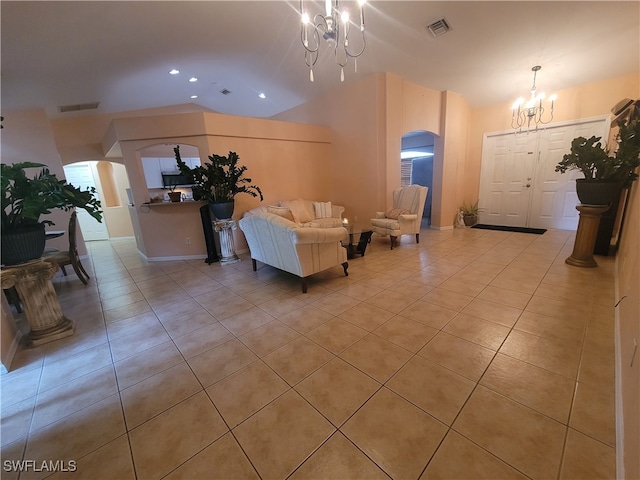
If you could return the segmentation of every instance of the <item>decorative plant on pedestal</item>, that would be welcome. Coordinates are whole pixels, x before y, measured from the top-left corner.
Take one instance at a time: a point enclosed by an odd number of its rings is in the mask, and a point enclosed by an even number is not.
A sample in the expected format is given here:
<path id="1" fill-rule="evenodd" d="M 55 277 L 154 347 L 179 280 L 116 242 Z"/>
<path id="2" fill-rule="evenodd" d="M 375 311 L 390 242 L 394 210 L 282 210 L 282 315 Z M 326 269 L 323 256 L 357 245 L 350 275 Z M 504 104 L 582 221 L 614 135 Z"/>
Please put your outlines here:
<path id="1" fill-rule="evenodd" d="M 50 214 L 51 210 L 57 208 L 68 211 L 74 208 L 83 208 L 99 222 L 103 221 L 100 201 L 94 196 L 97 191 L 93 187 L 83 191 L 52 174 L 46 165 L 32 162 L 22 162 L 11 165 L 0 164 L 0 187 L 2 191 L 1 233 L 2 263 L 6 265 L 14 265 L 41 257 L 44 250 L 45 240 L 45 225 L 54 225 L 50 220 L 40 220 L 41 215 Z M 40 168 L 41 170 L 32 178 L 27 177 L 25 169 Z"/>
<path id="2" fill-rule="evenodd" d="M 576 192 L 581 203 L 589 205 L 608 205 L 613 201 L 622 188 L 629 188 L 638 175 L 635 171 L 640 164 L 640 121 L 636 119 L 630 122 L 624 121 L 620 124 L 620 129 L 616 138 L 617 146 L 612 156 L 607 147 L 602 145 L 600 137 L 593 136 L 589 138 L 579 137 L 572 140 L 570 153 L 564 155 L 562 159 L 555 168 L 556 172 L 564 173 L 569 170 L 580 170 L 585 177 L 576 180 Z"/>
<path id="3" fill-rule="evenodd" d="M 222 156 L 214 154 L 209 156 L 209 161 L 203 165 L 190 168 L 181 158 L 178 145 L 174 149 L 175 156 L 180 172 L 189 178 L 192 184 L 193 196 L 194 200 L 200 200 L 208 202 L 215 217 L 220 220 L 229 219 L 233 213 L 235 194 L 245 193 L 263 200 L 263 196 L 259 187 L 251 184 L 251 178 L 244 177 L 247 167 L 238 165 L 239 156 L 234 152 L 229 152 L 228 156 Z"/>

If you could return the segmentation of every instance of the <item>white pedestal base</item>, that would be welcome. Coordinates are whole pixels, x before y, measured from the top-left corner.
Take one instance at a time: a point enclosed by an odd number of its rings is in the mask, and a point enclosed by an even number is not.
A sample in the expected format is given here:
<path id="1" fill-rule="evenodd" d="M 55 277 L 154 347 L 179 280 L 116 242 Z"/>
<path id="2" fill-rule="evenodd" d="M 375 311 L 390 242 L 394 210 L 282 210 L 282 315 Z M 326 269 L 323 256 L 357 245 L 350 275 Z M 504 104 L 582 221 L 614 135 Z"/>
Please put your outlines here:
<path id="1" fill-rule="evenodd" d="M 229 264 L 239 262 L 240 259 L 235 252 L 235 246 L 233 236 L 233 230 L 237 229 L 237 223 L 233 220 L 218 220 L 213 222 L 214 230 L 219 233 L 220 244 L 221 248 L 221 255 L 220 264 Z"/>

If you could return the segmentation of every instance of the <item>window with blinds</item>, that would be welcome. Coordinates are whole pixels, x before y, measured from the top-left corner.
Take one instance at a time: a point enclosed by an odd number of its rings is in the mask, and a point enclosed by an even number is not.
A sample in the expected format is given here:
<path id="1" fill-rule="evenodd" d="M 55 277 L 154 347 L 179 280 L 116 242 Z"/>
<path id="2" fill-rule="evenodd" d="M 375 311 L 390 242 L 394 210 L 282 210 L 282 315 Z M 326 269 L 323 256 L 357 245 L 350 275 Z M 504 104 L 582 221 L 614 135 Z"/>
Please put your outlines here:
<path id="1" fill-rule="evenodd" d="M 405 159 L 401 161 L 401 187 L 405 187 L 411 185 L 411 181 L 412 159 Z"/>

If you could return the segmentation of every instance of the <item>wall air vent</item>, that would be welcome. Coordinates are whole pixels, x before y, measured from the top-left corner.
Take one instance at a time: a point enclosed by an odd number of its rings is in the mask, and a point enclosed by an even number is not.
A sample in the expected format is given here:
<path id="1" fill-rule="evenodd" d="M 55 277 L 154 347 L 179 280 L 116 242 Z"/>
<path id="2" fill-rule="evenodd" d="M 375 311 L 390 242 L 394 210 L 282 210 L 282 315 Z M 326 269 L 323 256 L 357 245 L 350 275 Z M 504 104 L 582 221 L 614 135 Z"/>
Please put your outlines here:
<path id="1" fill-rule="evenodd" d="M 98 108 L 100 102 L 93 102 L 91 103 L 81 104 L 69 105 L 59 106 L 58 109 L 60 113 L 72 112 L 84 110 L 94 110 Z"/>
<path id="2" fill-rule="evenodd" d="M 426 28 L 434 37 L 438 37 L 445 34 L 451 30 L 451 28 L 448 22 L 445 18 L 440 18 L 442 19 L 437 20 L 426 26 Z"/>
<path id="3" fill-rule="evenodd" d="M 232 92 L 231 91 L 225 88 L 223 88 L 223 89 L 219 91 L 224 95 L 228 95 Z"/>

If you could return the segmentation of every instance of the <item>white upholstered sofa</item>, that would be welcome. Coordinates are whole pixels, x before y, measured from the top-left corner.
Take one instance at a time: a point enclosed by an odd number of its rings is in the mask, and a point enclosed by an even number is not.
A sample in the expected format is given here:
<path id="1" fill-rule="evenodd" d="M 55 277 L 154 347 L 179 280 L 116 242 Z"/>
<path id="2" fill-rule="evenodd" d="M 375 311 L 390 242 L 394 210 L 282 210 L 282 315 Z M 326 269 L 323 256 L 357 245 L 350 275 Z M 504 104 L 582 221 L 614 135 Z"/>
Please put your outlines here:
<path id="1" fill-rule="evenodd" d="M 307 277 L 313 274 L 340 265 L 344 268 L 344 275 L 348 275 L 347 252 L 340 242 L 348 237 L 346 229 L 342 227 L 342 220 L 340 216 L 344 208 L 337 206 L 331 206 L 331 217 L 316 218 L 314 211 L 311 220 L 303 216 L 305 212 L 299 211 L 294 214 L 295 220 L 309 220 L 305 222 L 291 220 L 292 214 L 285 211 L 287 209 L 292 210 L 287 202 L 280 202 L 277 206 L 259 207 L 246 212 L 238 223 L 245 236 L 249 247 L 254 271 L 256 271 L 258 261 L 301 277 L 302 292 L 307 293 Z M 277 209 L 282 209 L 276 214 Z"/>

